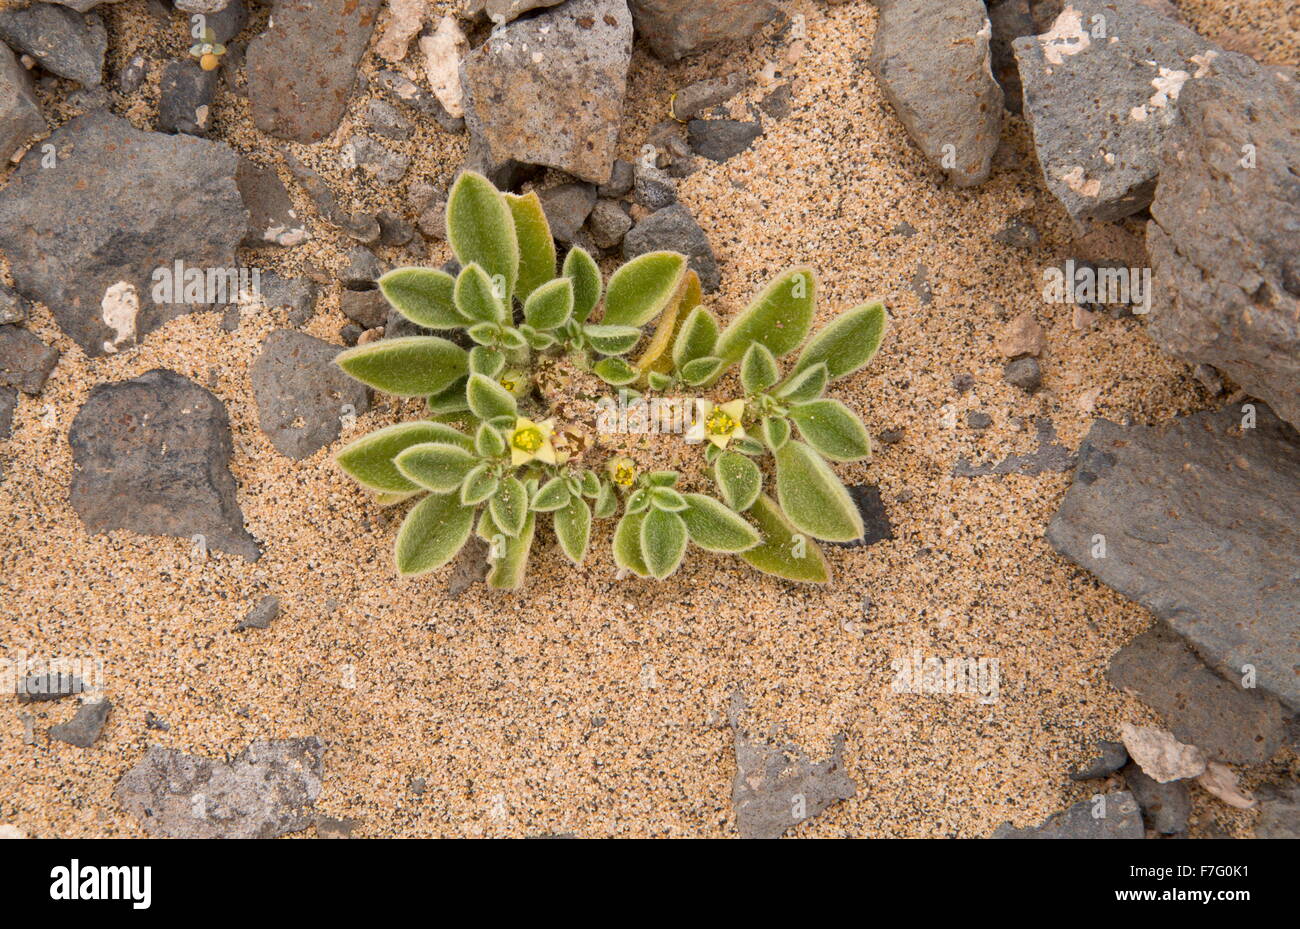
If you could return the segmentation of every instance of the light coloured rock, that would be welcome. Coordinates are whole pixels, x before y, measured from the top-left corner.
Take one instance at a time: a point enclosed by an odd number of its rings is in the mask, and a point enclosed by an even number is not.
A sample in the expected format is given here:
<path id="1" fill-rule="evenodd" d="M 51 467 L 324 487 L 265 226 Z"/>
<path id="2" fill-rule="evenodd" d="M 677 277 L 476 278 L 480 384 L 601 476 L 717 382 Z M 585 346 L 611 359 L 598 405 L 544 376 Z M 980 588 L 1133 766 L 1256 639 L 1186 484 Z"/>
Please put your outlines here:
<path id="1" fill-rule="evenodd" d="M 676 60 L 720 42 L 748 38 L 777 15 L 781 4 L 772 0 L 630 0 L 638 36 L 661 58 Z"/>
<path id="2" fill-rule="evenodd" d="M 998 349 L 1006 358 L 1014 358 L 1027 355 L 1035 357 L 1041 354 L 1044 344 L 1044 334 L 1041 326 L 1031 312 L 1024 312 L 1009 323 L 1004 329 L 998 341 Z"/>
<path id="3" fill-rule="evenodd" d="M 389 61 L 396 62 L 404 60 L 411 40 L 422 28 L 429 14 L 429 10 L 426 0 L 388 0 L 389 16 L 380 39 L 376 42 L 375 49 L 376 53 Z"/>
<path id="4" fill-rule="evenodd" d="M 1238 809 L 1253 809 L 1257 804 L 1257 800 L 1249 794 L 1241 790 L 1234 772 L 1226 764 L 1211 761 L 1207 765 L 1207 770 L 1197 778 L 1197 783 L 1214 796 Z"/>
<path id="5" fill-rule="evenodd" d="M 563 2 L 563 0 L 469 0 L 466 4 L 466 13 L 471 16 L 483 16 L 495 24 L 500 25 L 513 21 L 523 14 L 530 11 L 555 6 Z"/>
<path id="6" fill-rule="evenodd" d="M 464 106 L 460 70 L 462 60 L 469 50 L 468 40 L 454 16 L 443 16 L 432 35 L 421 37 L 419 46 L 425 60 L 425 71 L 433 93 L 448 114 L 454 118 L 464 117 Z"/>
<path id="7" fill-rule="evenodd" d="M 0 44 L 0 163 L 24 150 L 33 138 L 44 134 L 48 127 L 41 113 L 30 77 L 7 47 Z"/>
<path id="8" fill-rule="evenodd" d="M 1147 775 L 1159 783 L 1198 777 L 1206 771 L 1206 761 L 1202 752 L 1196 747 L 1179 742 L 1171 733 L 1155 727 L 1141 727 L 1125 722 L 1120 725 L 1121 738 L 1130 756 Z"/>

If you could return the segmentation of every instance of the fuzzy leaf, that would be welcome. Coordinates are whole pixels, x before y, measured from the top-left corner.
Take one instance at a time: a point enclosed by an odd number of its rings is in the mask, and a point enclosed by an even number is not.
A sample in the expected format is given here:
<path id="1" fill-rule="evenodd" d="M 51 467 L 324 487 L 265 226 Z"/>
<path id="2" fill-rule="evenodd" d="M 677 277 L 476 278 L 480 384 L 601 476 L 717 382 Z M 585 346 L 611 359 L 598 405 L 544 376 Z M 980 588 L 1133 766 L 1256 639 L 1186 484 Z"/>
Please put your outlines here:
<path id="1" fill-rule="evenodd" d="M 652 390 L 662 392 L 669 390 L 675 382 L 673 376 L 656 371 L 650 371 L 646 374 L 648 387 Z"/>
<path id="2" fill-rule="evenodd" d="M 551 479 L 539 489 L 532 502 L 531 507 L 534 511 L 543 512 L 552 512 L 568 505 L 571 495 L 563 479 L 556 477 Z"/>
<path id="3" fill-rule="evenodd" d="M 687 315 L 698 306 L 702 297 L 702 291 L 698 276 L 694 271 L 688 270 L 676 298 L 667 310 L 661 314 L 649 343 L 635 366 L 649 377 L 654 374 L 666 375 L 673 370 L 671 349 Z"/>
<path id="4" fill-rule="evenodd" d="M 505 194 L 505 199 L 513 218 L 519 253 L 519 265 L 516 291 L 520 299 L 526 300 L 537 288 L 556 277 L 556 252 L 553 237 L 540 200 L 535 191 L 523 196 Z"/>
<path id="5" fill-rule="evenodd" d="M 501 351 L 481 345 L 477 345 L 469 351 L 469 373 L 477 373 L 494 379 L 504 368 L 506 359 Z"/>
<path id="6" fill-rule="evenodd" d="M 498 491 L 489 499 L 489 508 L 494 522 L 507 536 L 517 537 L 524 524 L 528 511 L 528 493 L 522 482 L 512 475 L 502 479 Z"/>
<path id="7" fill-rule="evenodd" d="M 642 336 L 641 330 L 630 326 L 601 324 L 584 326 L 585 335 L 595 349 L 604 355 L 621 355 L 630 350 Z"/>
<path id="8" fill-rule="evenodd" d="M 385 339 L 348 349 L 335 356 L 334 362 L 353 378 L 380 391 L 397 396 L 427 396 L 436 394 L 467 373 L 468 357 L 465 350 L 444 339 L 434 336 L 413 336 L 394 339 Z"/>
<path id="9" fill-rule="evenodd" d="M 755 523 L 763 538 L 759 545 L 740 553 L 740 557 L 752 566 L 768 574 L 799 582 L 824 583 L 830 579 L 829 567 L 818 545 L 795 529 L 781 512 L 774 500 L 764 494 L 759 496 L 747 514 Z"/>
<path id="10" fill-rule="evenodd" d="M 602 322 L 607 325 L 641 326 L 651 321 L 667 307 L 677 293 L 686 271 L 686 257 L 674 252 L 652 252 L 637 257 L 620 267 L 610 279 L 605 296 L 605 311 Z"/>
<path id="11" fill-rule="evenodd" d="M 469 409 L 465 396 L 467 378 L 462 375 L 441 391 L 427 398 L 427 406 L 430 416 L 438 416 L 465 412 Z"/>
<path id="12" fill-rule="evenodd" d="M 589 544 L 592 519 L 591 507 L 580 497 L 573 497 L 566 506 L 555 512 L 553 519 L 555 532 L 563 552 L 576 564 L 582 564 Z"/>
<path id="13" fill-rule="evenodd" d="M 700 305 L 692 309 L 683 322 L 674 342 L 672 353 L 673 365 L 679 370 L 689 362 L 712 354 L 718 338 L 719 326 L 715 316 L 707 309 Z"/>
<path id="14" fill-rule="evenodd" d="M 560 327 L 571 317 L 574 303 L 573 283 L 566 278 L 558 278 L 538 287 L 533 291 L 524 304 L 524 315 L 528 324 L 538 330 L 548 330 Z"/>
<path id="15" fill-rule="evenodd" d="M 759 343 L 753 343 L 746 351 L 742 359 L 740 376 L 742 385 L 749 394 L 757 394 L 776 384 L 780 376 L 775 357 L 765 346 Z"/>
<path id="16" fill-rule="evenodd" d="M 680 376 L 687 385 L 696 386 L 703 384 L 713 378 L 725 368 L 727 364 L 723 359 L 713 356 L 706 356 L 687 362 L 680 370 Z"/>
<path id="17" fill-rule="evenodd" d="M 871 444 L 867 430 L 858 417 L 841 402 L 833 399 L 822 399 L 794 405 L 788 414 L 798 427 L 803 439 L 825 457 L 840 461 L 855 461 L 871 456 Z"/>
<path id="18" fill-rule="evenodd" d="M 750 345 L 756 343 L 762 344 L 778 358 L 795 349 L 807 335 L 815 311 L 817 286 L 815 275 L 810 267 L 798 267 L 786 271 L 769 284 L 742 313 L 731 322 L 719 337 L 713 353 L 730 363 L 738 362 Z"/>
<path id="19" fill-rule="evenodd" d="M 748 510 L 760 493 L 762 485 L 762 473 L 758 465 L 743 455 L 728 450 L 720 454 L 714 464 L 714 476 L 724 499 L 728 506 L 740 513 Z"/>
<path id="20" fill-rule="evenodd" d="M 617 525 L 613 540 L 613 552 L 616 564 L 621 568 L 632 572 L 641 577 L 646 577 L 651 575 L 643 554 L 640 538 L 644 515 L 635 513 L 626 513 Z"/>
<path id="21" fill-rule="evenodd" d="M 616 386 L 623 386 L 633 383 L 639 376 L 639 372 L 623 359 L 615 356 L 603 359 L 595 364 L 592 369 L 594 373 L 607 383 Z"/>
<path id="22" fill-rule="evenodd" d="M 473 520 L 473 508 L 462 505 L 456 495 L 434 495 L 430 494 L 415 505 L 406 516 L 398 532 L 395 544 L 395 560 L 398 571 L 402 576 L 415 576 L 430 572 L 448 563 L 462 547 L 469 536 Z"/>
<path id="23" fill-rule="evenodd" d="M 511 537 L 504 533 L 494 521 L 489 510 L 485 510 L 481 516 L 477 532 L 489 545 L 488 559 L 490 567 L 486 582 L 492 589 L 516 589 L 522 586 L 535 532 L 535 515 L 529 512 L 516 536 Z"/>
<path id="24" fill-rule="evenodd" d="M 458 178 L 450 191 L 446 213 L 448 242 L 463 268 L 476 263 L 485 271 L 489 279 L 500 277 L 504 282 L 505 296 L 512 294 L 519 274 L 520 252 L 513 215 L 504 198 L 484 175 L 465 170 Z"/>
<path id="25" fill-rule="evenodd" d="M 479 456 L 487 458 L 499 457 L 505 454 L 507 447 L 507 442 L 499 430 L 485 422 L 479 426 L 474 438 L 474 449 Z"/>
<path id="26" fill-rule="evenodd" d="M 845 542 L 861 538 L 864 531 L 861 515 L 843 484 L 817 452 L 801 442 L 790 440 L 775 454 L 777 499 L 792 524 L 805 533 L 826 541 Z"/>
<path id="27" fill-rule="evenodd" d="M 594 508 L 594 514 L 596 518 L 603 519 L 611 517 L 617 513 L 618 497 L 611 483 L 601 482 L 600 489 L 596 498 Z"/>
<path id="28" fill-rule="evenodd" d="M 820 362 L 791 375 L 774 393 L 777 397 L 791 402 L 799 402 L 816 399 L 821 396 L 830 378 L 828 369 L 825 364 Z"/>
<path id="29" fill-rule="evenodd" d="M 499 479 L 491 472 L 490 465 L 484 463 L 473 468 L 466 476 L 460 490 L 460 496 L 461 502 L 467 505 L 476 505 L 494 494 L 499 487 Z"/>
<path id="30" fill-rule="evenodd" d="M 590 498 L 595 498 L 600 495 L 601 487 L 601 483 L 599 478 L 594 471 L 583 471 L 580 481 L 581 493 Z"/>
<path id="31" fill-rule="evenodd" d="M 580 323 L 585 322 L 600 301 L 602 293 L 602 280 L 599 268 L 590 254 L 580 247 L 574 247 L 568 252 L 563 267 L 563 276 L 573 282 L 574 296 L 573 318 Z"/>
<path id="32" fill-rule="evenodd" d="M 646 474 L 645 479 L 646 485 L 652 487 L 671 487 L 675 486 L 680 477 L 680 473 L 673 471 L 654 471 Z"/>
<path id="33" fill-rule="evenodd" d="M 474 455 L 455 445 L 436 443 L 426 443 L 408 447 L 395 458 L 395 464 L 400 473 L 413 483 L 436 494 L 447 494 L 458 489 L 477 461 Z"/>
<path id="34" fill-rule="evenodd" d="M 888 315 L 883 304 L 879 302 L 860 306 L 841 315 L 813 335 L 801 353 L 795 368 L 796 373 L 820 362 L 826 363 L 831 380 L 846 376 L 864 367 L 877 352 L 888 326 Z"/>
<path id="35" fill-rule="evenodd" d="M 392 460 L 410 446 L 431 442 L 451 443 L 466 449 L 467 437 L 448 425 L 425 421 L 419 421 L 390 426 L 371 433 L 348 444 L 334 456 L 339 467 L 364 487 L 381 493 L 407 494 L 420 490 L 419 486 L 402 475 Z"/>
<path id="36" fill-rule="evenodd" d="M 640 529 L 641 550 L 650 574 L 661 581 L 678 569 L 685 552 L 687 540 L 686 524 L 678 513 L 660 509 L 651 509 L 645 516 Z"/>
<path id="37" fill-rule="evenodd" d="M 517 412 L 517 405 L 514 397 L 496 381 L 479 374 L 473 374 L 469 378 L 466 388 L 466 397 L 470 409 L 477 418 L 485 422 L 500 417 L 515 416 Z"/>
<path id="38" fill-rule="evenodd" d="M 417 325 L 430 329 L 453 329 L 465 326 L 465 320 L 456 310 L 453 298 L 455 279 L 443 271 L 428 268 L 406 267 L 390 271 L 378 280 L 378 285 L 385 298 L 404 317 Z"/>
<path id="39" fill-rule="evenodd" d="M 492 280 L 481 266 L 474 263 L 463 268 L 455 283 L 454 298 L 457 310 L 469 321 L 500 324 L 506 322 L 506 305 L 501 295 L 497 293 Z"/>
<path id="40" fill-rule="evenodd" d="M 778 416 L 763 417 L 760 427 L 764 443 L 774 452 L 783 447 L 790 437 L 790 425 L 788 419 Z"/>
<path id="41" fill-rule="evenodd" d="M 711 497 L 692 493 L 684 496 L 688 507 L 680 514 L 692 542 L 704 549 L 716 552 L 741 552 L 758 544 L 761 540 L 757 531 L 739 515 Z"/>
<path id="42" fill-rule="evenodd" d="M 681 493 L 669 487 L 659 486 L 650 488 L 650 501 L 655 508 L 672 512 L 679 512 L 687 509 L 687 502 Z"/>

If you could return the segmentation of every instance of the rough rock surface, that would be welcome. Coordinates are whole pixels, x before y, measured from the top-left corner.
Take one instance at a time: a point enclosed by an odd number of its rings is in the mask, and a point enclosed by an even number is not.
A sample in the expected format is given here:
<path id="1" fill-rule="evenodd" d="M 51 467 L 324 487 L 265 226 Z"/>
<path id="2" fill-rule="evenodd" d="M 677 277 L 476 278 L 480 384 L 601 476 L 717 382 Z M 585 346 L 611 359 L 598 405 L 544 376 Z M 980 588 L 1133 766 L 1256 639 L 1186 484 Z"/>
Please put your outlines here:
<path id="1" fill-rule="evenodd" d="M 1099 740 L 1096 746 L 1096 755 L 1086 764 L 1070 773 L 1071 780 L 1087 780 L 1103 778 L 1118 771 L 1128 763 L 1128 754 L 1122 743 L 1106 740 Z"/>
<path id="2" fill-rule="evenodd" d="M 688 266 L 698 274 L 703 292 L 710 293 L 717 291 L 721 282 L 721 276 L 708 239 L 687 208 L 680 204 L 673 204 L 650 215 L 634 226 L 625 236 L 623 242 L 623 254 L 626 261 L 649 252 L 660 250 L 676 251 L 688 257 Z"/>
<path id="3" fill-rule="evenodd" d="M 1292 782 L 1284 784 L 1272 784 L 1262 787 L 1257 791 L 1260 813 L 1255 829 L 1256 838 L 1284 838 L 1295 839 L 1300 838 L 1300 784 Z"/>
<path id="4" fill-rule="evenodd" d="M 280 610 L 280 603 L 279 598 L 273 595 L 266 595 L 249 612 L 236 628 L 238 632 L 249 628 L 266 629 L 278 618 Z"/>
<path id="5" fill-rule="evenodd" d="M 281 454 L 297 459 L 308 457 L 338 438 L 344 415 L 359 415 L 369 410 L 368 390 L 332 363 L 341 348 L 300 332 L 282 329 L 274 331 L 266 338 L 261 352 L 251 367 L 251 380 L 261 428 Z"/>
<path id="6" fill-rule="evenodd" d="M 276 0 L 272 14 L 272 26 L 250 43 L 247 52 L 248 91 L 254 122 L 258 129 L 276 137 L 306 143 L 319 141 L 332 134 L 343 116 L 356 79 L 358 65 L 373 30 L 381 0 Z"/>
<path id="7" fill-rule="evenodd" d="M 638 36 L 661 58 L 676 60 L 719 42 L 747 38 L 776 16 L 782 6 L 774 0 L 629 0 Z"/>
<path id="8" fill-rule="evenodd" d="M 1164 428 L 1140 426 L 1121 427 L 1104 420 L 1095 421 L 1081 448 L 1074 481 L 1048 528 L 1047 539 L 1055 549 L 1117 591 L 1143 605 L 1169 624 L 1210 666 L 1230 680 L 1240 680 L 1247 665 L 1254 669 L 1259 690 L 1275 696 L 1293 712 L 1300 707 L 1300 640 L 1294 619 L 1300 598 L 1300 488 L 1295 479 L 1300 460 L 1300 436 L 1260 403 L 1243 412 L 1241 405 L 1179 418 Z M 1093 557 L 1097 535 L 1104 536 L 1105 558 Z M 1254 416 L 1254 428 L 1241 427 Z"/>
<path id="9" fill-rule="evenodd" d="M 1025 117 L 1031 126 L 1038 157 L 1048 187 L 1074 218 L 1107 221 L 1122 218 L 1150 204 L 1157 177 L 1159 153 L 1179 114 L 1181 93 L 1214 72 L 1219 54 L 1212 44 L 1189 29 L 1140 4 L 1117 4 L 1103 0 L 1070 0 L 1047 33 L 1019 38 L 1013 42 L 1023 88 Z"/>
<path id="10" fill-rule="evenodd" d="M 1007 110 L 1018 115 L 1022 110 L 1022 91 L 1018 67 L 1011 44 L 1016 38 L 1037 33 L 1029 0 L 988 0 L 987 4 L 992 33 L 990 43 L 992 72 L 1003 90 Z"/>
<path id="11" fill-rule="evenodd" d="M 1009 474 L 1036 475 L 1045 472 L 1066 472 L 1075 466 L 1076 456 L 1069 448 L 1057 442 L 1054 424 L 1047 417 L 1038 417 L 1035 426 L 1039 446 L 1034 452 L 1027 454 L 1011 454 L 999 461 L 975 466 L 964 457 L 960 457 L 953 467 L 953 475 L 961 477 L 974 477 Z M 1033 359 L 1018 359 L 1014 364 L 1024 360 L 1033 361 Z"/>
<path id="12" fill-rule="evenodd" d="M 999 839 L 1144 839 L 1143 822 L 1136 799 L 1128 791 L 1114 791 L 1094 800 L 1084 800 L 1053 816 L 1037 827 L 1015 828 L 1008 823 L 998 827 L 991 838 Z"/>
<path id="13" fill-rule="evenodd" d="M 52 726 L 49 730 L 49 736 L 53 739 L 86 749 L 98 739 L 107 720 L 111 707 L 111 702 L 107 698 L 84 704 L 79 707 L 72 719 L 65 723 Z"/>
<path id="14" fill-rule="evenodd" d="M 314 737 L 253 742 L 229 763 L 152 745 L 142 759 L 120 779 L 113 795 L 126 811 L 138 819 L 150 836 L 174 838 L 270 838 L 302 830 L 314 821 L 314 806 L 322 787 L 324 745 Z"/>
<path id="15" fill-rule="evenodd" d="M 18 391 L 11 387 L 0 387 L 0 442 L 8 439 L 12 433 L 13 416 L 17 406 L 18 398 Z"/>
<path id="16" fill-rule="evenodd" d="M 11 325 L 0 326 L 0 386 L 14 386 L 31 395 L 39 394 L 58 361 L 59 352 L 46 344 L 26 329 Z"/>
<path id="17" fill-rule="evenodd" d="M 571 243 L 595 206 L 597 197 L 594 185 L 582 183 L 566 183 L 542 191 L 539 196 L 554 239 L 564 243 Z"/>
<path id="18" fill-rule="evenodd" d="M 236 174 L 237 184 L 244 204 L 250 215 L 248 232 L 243 244 L 252 246 L 270 244 L 282 246 L 294 246 L 302 244 L 311 238 L 305 222 L 297 213 L 286 188 L 274 168 L 257 164 L 246 158 L 240 158 Z"/>
<path id="19" fill-rule="evenodd" d="M 192 60 L 176 60 L 168 63 L 164 68 L 161 80 L 158 127 L 162 132 L 183 133 L 198 136 L 206 135 L 211 123 L 212 106 L 220 79 L 219 71 L 204 71 Z"/>
<path id="20" fill-rule="evenodd" d="M 482 16 L 497 24 L 507 23 L 530 11 L 558 5 L 564 0 L 467 0 L 465 7 L 466 14 L 472 16 Z"/>
<path id="21" fill-rule="evenodd" d="M 1130 763 L 1124 771 L 1125 782 L 1142 810 L 1144 818 L 1152 829 L 1164 835 L 1174 835 L 1187 832 L 1191 811 L 1191 799 L 1187 782 L 1180 780 L 1161 783 L 1146 775 L 1138 765 Z"/>
<path id="22" fill-rule="evenodd" d="M 42 169 L 39 158 L 26 156 L 0 196 L 0 247 L 8 256 L 18 291 L 49 306 L 62 329 L 91 356 L 117 351 L 178 315 L 215 308 L 207 303 L 154 302 L 154 272 L 180 261 L 190 269 L 236 269 L 236 249 L 247 230 L 247 217 L 235 181 L 236 155 L 227 145 L 186 136 L 144 132 L 102 110 L 69 121 L 49 137 L 60 156 L 56 169 Z"/>
<path id="23" fill-rule="evenodd" d="M 632 45 L 632 21 L 625 0 L 569 0 L 561 6 L 501 28 L 462 61 L 465 116 L 472 142 L 470 162 L 496 173 L 512 162 L 549 166 L 600 185 L 610 180 L 622 116 Z"/>
<path id="24" fill-rule="evenodd" d="M 988 178 L 1000 134 L 1004 94 L 992 75 L 990 45 L 991 29 L 984 4 L 978 0 L 875 0 L 881 16 L 868 65 L 909 134 L 930 161 L 958 186 L 975 186 Z"/>
<path id="25" fill-rule="evenodd" d="M 693 119 L 689 122 L 688 130 L 691 149 L 696 153 L 713 161 L 722 162 L 749 148 L 762 133 L 762 126 L 756 121 L 748 122 L 729 119 Z"/>
<path id="26" fill-rule="evenodd" d="M 1281 77 L 1283 69 L 1260 68 L 1242 56 L 1224 55 L 1215 64 L 1240 76 L 1187 85 L 1179 99 L 1180 121 L 1168 138 L 1160 164 L 1160 179 L 1146 232 L 1153 270 L 1154 300 L 1148 332 L 1166 350 L 1188 361 L 1209 363 L 1227 373 L 1247 391 L 1266 400 L 1280 416 L 1300 428 L 1300 198 L 1300 81 Z"/>
<path id="27" fill-rule="evenodd" d="M 87 87 L 98 85 L 101 81 L 107 47 L 107 32 L 99 14 L 85 15 L 63 7 L 37 2 L 24 9 L 11 9 L 0 12 L 0 38 L 16 52 L 29 55 L 46 70 L 79 83 Z"/>
<path id="28" fill-rule="evenodd" d="M 856 548 L 867 547 L 881 541 L 894 540 L 893 526 L 877 485 L 863 484 L 848 487 L 849 493 L 863 520 L 864 533 L 862 538 L 845 543 L 827 543 L 842 548 Z"/>
<path id="29" fill-rule="evenodd" d="M 69 433 L 75 468 L 69 493 L 70 503 L 91 533 L 123 529 L 145 534 L 190 537 L 202 534 L 205 546 L 255 560 L 261 552 L 244 525 L 229 467 L 232 443 L 226 409 L 214 395 L 174 372 L 157 368 L 131 380 L 96 386 L 74 420 Z"/>
<path id="30" fill-rule="evenodd" d="M 774 746 L 760 738 L 754 738 L 742 727 L 740 719 L 745 706 L 738 692 L 732 701 L 731 714 L 737 768 L 733 788 L 733 806 L 737 828 L 742 838 L 778 838 L 789 829 L 806 819 L 816 816 L 835 803 L 856 796 L 856 785 L 842 769 L 843 734 L 835 738 L 830 756 L 824 761 L 812 762 L 800 748 L 793 745 Z"/>
<path id="31" fill-rule="evenodd" d="M 0 45 L 0 162 L 6 161 L 13 155 L 24 148 L 33 138 L 45 134 L 47 126 L 34 93 L 34 88 L 29 75 L 6 45 Z"/>
<path id="32" fill-rule="evenodd" d="M 1171 733 L 1157 727 L 1138 726 L 1125 722 L 1120 725 L 1121 738 L 1131 759 L 1145 773 L 1161 784 L 1197 777 L 1206 771 L 1206 761 L 1203 753 L 1195 746 L 1180 742 Z"/>
<path id="33" fill-rule="evenodd" d="M 1219 676 L 1205 667 L 1182 640 L 1158 623 L 1113 655 L 1106 676 L 1117 687 L 1134 695 L 1161 714 L 1176 739 L 1197 746 L 1211 759 L 1238 764 L 1261 763 L 1270 759 L 1285 738 L 1285 717 L 1277 700 L 1241 686 Z"/>

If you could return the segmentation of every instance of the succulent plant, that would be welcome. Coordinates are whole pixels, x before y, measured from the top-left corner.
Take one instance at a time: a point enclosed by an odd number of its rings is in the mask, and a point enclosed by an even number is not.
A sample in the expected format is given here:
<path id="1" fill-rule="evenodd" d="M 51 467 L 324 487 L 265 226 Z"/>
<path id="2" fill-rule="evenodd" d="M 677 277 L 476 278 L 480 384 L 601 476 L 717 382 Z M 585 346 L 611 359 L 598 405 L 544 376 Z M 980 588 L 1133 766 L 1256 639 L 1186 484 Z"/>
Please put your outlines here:
<path id="1" fill-rule="evenodd" d="M 562 552 L 578 565 L 588 556 L 594 520 L 618 518 L 612 544 L 615 563 L 625 572 L 663 580 L 679 568 L 689 543 L 711 552 L 733 553 L 762 571 L 800 582 L 826 582 L 829 567 L 815 540 L 842 542 L 862 537 L 859 511 L 828 461 L 856 461 L 870 456 L 870 440 L 861 419 L 840 401 L 822 396 L 830 383 L 862 368 L 877 352 L 889 318 L 879 302 L 853 308 L 807 339 L 816 310 L 817 281 L 811 268 L 797 267 L 780 274 L 725 329 L 702 303 L 700 282 L 681 254 L 657 251 L 628 261 L 605 283 L 595 259 L 581 247 L 571 248 L 558 272 L 554 241 L 537 195 L 502 194 L 478 173 L 463 172 L 450 191 L 446 235 L 461 267 L 456 276 L 430 268 L 402 267 L 383 276 L 378 285 L 395 310 L 420 327 L 448 334 L 384 339 L 343 351 L 336 361 L 352 377 L 384 393 L 425 399 L 428 418 L 380 429 L 349 444 L 335 455 L 338 465 L 386 506 L 417 498 L 396 535 L 395 560 L 400 575 L 420 575 L 449 563 L 474 533 L 488 543 L 490 587 L 521 587 L 539 519 L 549 518 Z M 738 364 L 738 396 L 693 399 L 694 421 L 684 434 L 669 437 L 699 466 L 696 476 L 654 467 L 591 429 L 592 402 L 607 402 L 612 391 L 623 401 L 708 392 Z M 761 466 L 770 456 L 774 495 Z M 800 351 L 784 372 L 779 360 Z"/>

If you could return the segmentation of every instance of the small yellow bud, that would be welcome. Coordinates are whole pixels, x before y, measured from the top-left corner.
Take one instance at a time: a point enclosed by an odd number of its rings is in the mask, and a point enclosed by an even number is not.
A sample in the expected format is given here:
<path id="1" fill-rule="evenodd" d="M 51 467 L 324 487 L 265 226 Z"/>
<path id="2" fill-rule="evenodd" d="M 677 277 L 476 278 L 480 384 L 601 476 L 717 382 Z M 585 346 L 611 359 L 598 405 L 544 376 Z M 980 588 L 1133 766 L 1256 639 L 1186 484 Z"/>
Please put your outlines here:
<path id="1" fill-rule="evenodd" d="M 207 71 L 212 71 L 219 67 L 220 63 L 219 57 L 210 52 L 201 56 L 199 64 L 202 70 Z"/>

